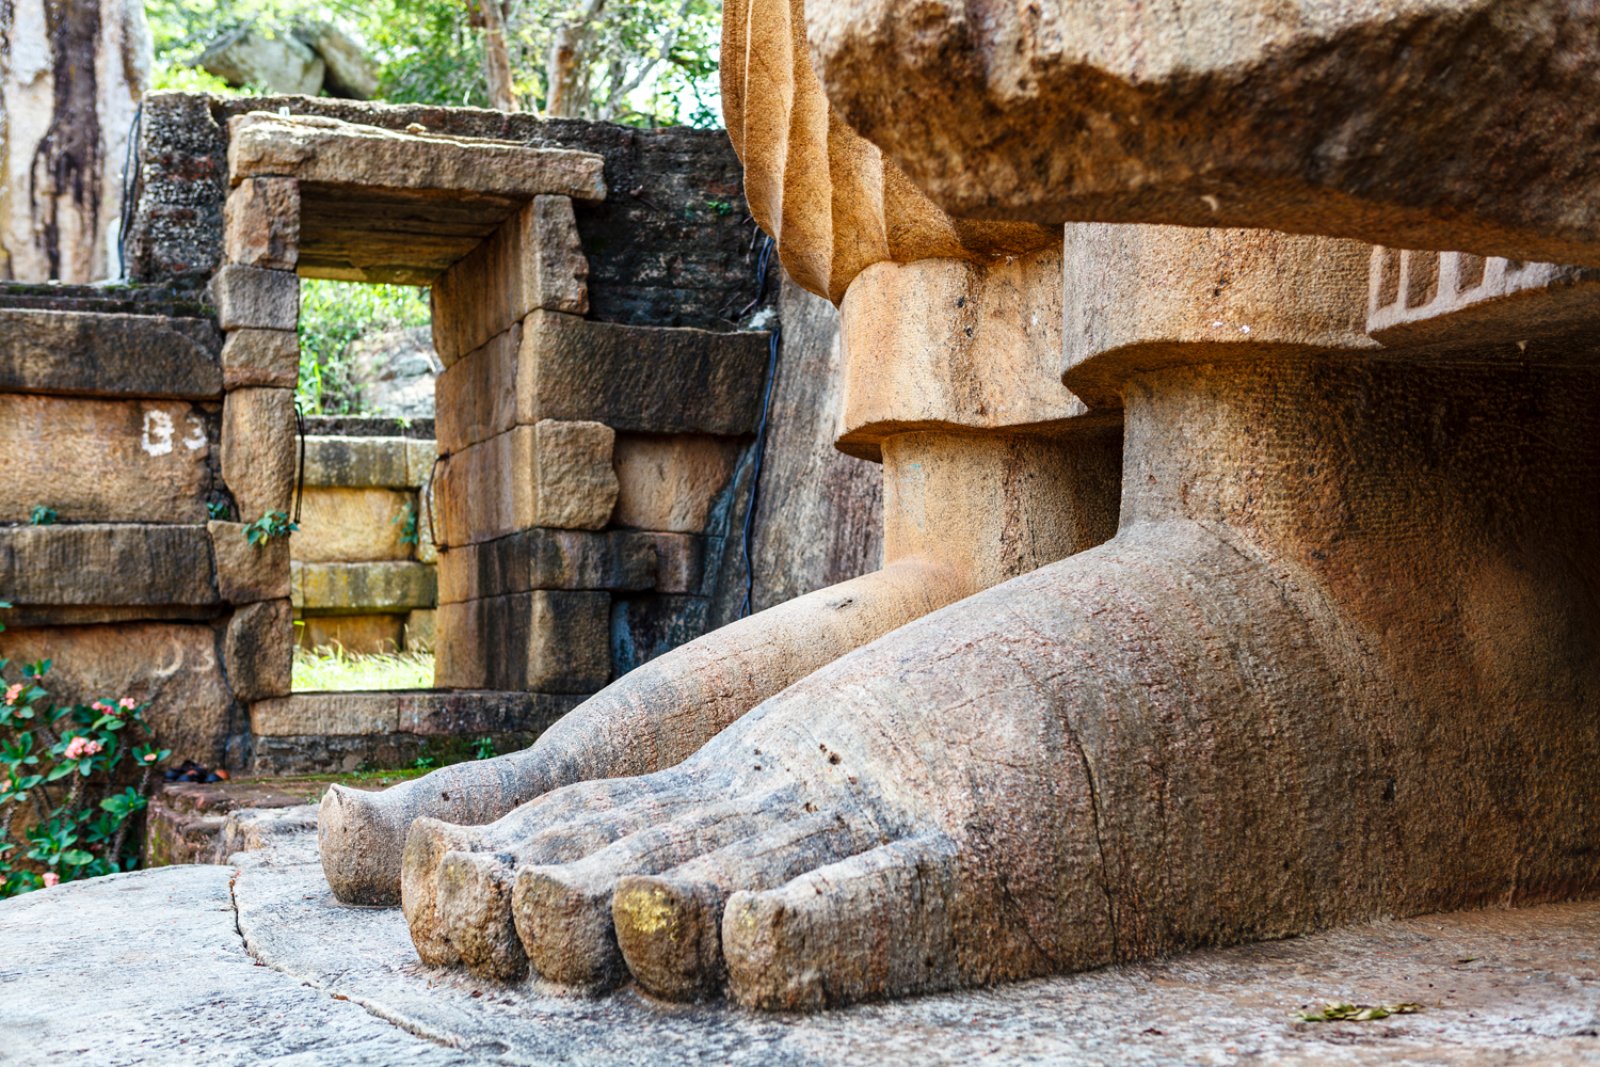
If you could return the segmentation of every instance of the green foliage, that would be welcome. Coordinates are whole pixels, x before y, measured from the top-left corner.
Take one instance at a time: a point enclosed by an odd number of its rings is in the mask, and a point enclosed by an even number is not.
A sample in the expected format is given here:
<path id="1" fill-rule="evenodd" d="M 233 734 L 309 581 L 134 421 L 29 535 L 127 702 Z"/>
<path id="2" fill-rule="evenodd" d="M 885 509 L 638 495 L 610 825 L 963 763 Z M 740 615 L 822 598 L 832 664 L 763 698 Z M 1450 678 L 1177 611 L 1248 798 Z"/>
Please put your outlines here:
<path id="1" fill-rule="evenodd" d="M 30 524 L 36 526 L 48 526 L 55 525 L 59 520 L 58 512 L 53 508 L 42 505 L 36 505 L 30 511 Z"/>
<path id="2" fill-rule="evenodd" d="M 717 79 L 721 8 L 717 0 L 504 0 L 508 48 L 520 107 L 543 111 L 549 91 L 546 67 L 558 26 L 578 26 L 584 50 L 579 74 L 586 89 L 581 115 L 637 125 L 687 124 L 708 127 L 720 125 Z M 380 72 L 380 100 L 465 107 L 488 105 L 480 30 L 474 26 L 475 0 L 149 0 L 145 2 L 155 50 L 154 87 L 234 95 L 261 91 L 260 87 L 233 88 L 192 65 L 205 46 L 221 34 L 248 24 L 269 35 L 309 22 L 333 22 L 365 43 Z"/>
<path id="3" fill-rule="evenodd" d="M 259 547 L 265 544 L 272 538 L 287 537 L 298 529 L 298 525 L 290 520 L 286 513 L 273 509 L 255 521 L 244 525 L 244 535 L 250 544 Z"/>
<path id="4" fill-rule="evenodd" d="M 351 353 L 352 344 L 362 336 L 382 329 L 427 326 L 432 319 L 427 289 L 407 286 L 367 284 L 301 279 L 299 324 L 300 364 L 296 397 L 307 414 L 361 414 L 361 398 L 355 382 Z"/>
<path id="5" fill-rule="evenodd" d="M 226 521 L 232 513 L 232 506 L 227 500 L 213 500 L 206 503 L 207 511 L 209 519 L 220 521 Z"/>
<path id="6" fill-rule="evenodd" d="M 0 658 L 0 832 L 0 899 L 68 881 L 133 869 L 137 862 L 137 844 L 130 848 L 128 832 L 133 820 L 145 807 L 154 768 L 171 754 L 156 746 L 144 715 L 150 705 L 126 697 L 64 707 L 52 704 L 42 683 L 52 666 L 48 659 L 24 666 L 15 682 L 7 672 L 9 661 Z M 137 787 L 126 785 L 125 762 L 138 769 Z"/>
<path id="7" fill-rule="evenodd" d="M 419 516 L 417 507 L 414 502 L 408 501 L 400 513 L 391 520 L 391 524 L 398 523 L 402 524 L 400 539 L 401 543 L 414 546 L 420 544 Z"/>
<path id="8" fill-rule="evenodd" d="M 431 688 L 433 684 L 434 658 L 431 654 L 411 651 L 373 654 L 353 654 L 337 645 L 312 650 L 297 648 L 294 654 L 292 674 L 292 690 L 296 692 L 317 691 L 364 691 Z"/>
<path id="9" fill-rule="evenodd" d="M 483 760 L 492 758 L 498 754 L 492 737 L 485 736 L 476 740 L 473 744 L 473 757 L 477 760 Z"/>

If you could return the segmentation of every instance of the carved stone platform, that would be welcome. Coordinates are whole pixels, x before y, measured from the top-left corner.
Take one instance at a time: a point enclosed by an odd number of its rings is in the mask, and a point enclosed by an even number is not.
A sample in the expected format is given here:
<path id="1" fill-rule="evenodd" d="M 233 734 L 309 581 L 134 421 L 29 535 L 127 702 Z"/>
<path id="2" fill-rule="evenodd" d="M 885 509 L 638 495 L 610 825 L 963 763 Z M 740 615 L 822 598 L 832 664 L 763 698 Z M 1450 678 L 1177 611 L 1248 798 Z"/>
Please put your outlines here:
<path id="1" fill-rule="evenodd" d="M 1600 1064 L 1600 902 L 1437 915 L 1067 977 L 802 1017 L 759 1015 L 718 1004 L 685 1007 L 658 1004 L 629 989 L 595 1000 L 535 986 L 505 987 L 417 964 L 400 912 L 339 906 L 325 888 L 303 808 L 233 815 L 230 839 L 255 850 L 234 855 L 231 865 L 171 867 L 65 886 L 0 903 L 0 1064 L 205 1062 L 215 1064 L 599 1064 L 1065 1063 Z M 1422 1012 L 1369 1022 L 1302 1023 L 1295 1014 L 1330 1001 L 1422 1004 Z"/>

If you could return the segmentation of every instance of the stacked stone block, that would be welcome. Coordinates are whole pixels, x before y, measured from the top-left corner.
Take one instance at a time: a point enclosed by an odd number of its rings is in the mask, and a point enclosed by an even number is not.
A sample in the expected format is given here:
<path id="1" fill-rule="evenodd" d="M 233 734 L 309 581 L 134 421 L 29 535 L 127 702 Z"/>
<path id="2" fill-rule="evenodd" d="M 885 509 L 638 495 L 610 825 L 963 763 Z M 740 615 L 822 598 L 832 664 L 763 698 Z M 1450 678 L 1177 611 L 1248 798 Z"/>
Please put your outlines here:
<path id="1" fill-rule="evenodd" d="M 229 193 L 224 209 L 224 264 L 211 280 L 210 291 L 225 338 L 222 361 L 225 394 L 221 433 L 221 471 L 241 525 L 293 511 L 297 451 L 294 388 L 298 371 L 299 284 L 297 274 L 300 200 L 298 183 L 293 178 L 267 177 L 242 180 Z M 254 584 L 256 594 L 271 594 L 241 605 L 230 623 L 226 649 L 240 699 L 249 702 L 288 694 L 291 686 L 293 611 L 289 596 L 288 556 L 281 538 L 250 546 L 242 526 L 217 522 L 213 530 L 223 541 L 234 538 L 245 543 L 252 554 L 243 557 L 263 571 Z"/>
<path id="2" fill-rule="evenodd" d="M 246 543 L 241 523 L 210 520 L 213 506 L 227 502 L 222 437 L 229 418 L 221 358 L 223 338 L 206 306 L 182 294 L 160 289 L 0 288 L 0 599 L 11 601 L 0 651 L 15 662 L 53 659 L 49 685 L 59 700 L 128 695 L 152 701 L 152 726 L 177 757 L 219 764 L 242 727 L 241 702 L 288 692 L 289 661 L 278 635 L 288 630 L 288 558 L 282 542 L 257 549 Z"/>
<path id="3" fill-rule="evenodd" d="M 435 599 L 435 550 L 426 513 L 435 449 L 433 440 L 399 436 L 312 435 L 306 436 L 300 526 L 291 543 L 291 595 L 298 620 L 298 644 L 310 648 L 335 645 L 354 653 L 432 650 Z"/>
<path id="4" fill-rule="evenodd" d="M 676 636 L 694 636 L 705 629 L 704 541 L 714 504 L 732 489 L 735 466 L 755 422 L 766 335 L 603 323 L 585 319 L 588 269 L 568 198 L 540 195 L 436 281 L 432 291 L 435 347 L 445 368 L 437 383 L 436 422 L 441 459 L 435 495 L 441 574 L 436 681 L 439 686 L 591 694 L 640 660 L 630 621 L 630 599 L 641 593 L 677 620 Z"/>

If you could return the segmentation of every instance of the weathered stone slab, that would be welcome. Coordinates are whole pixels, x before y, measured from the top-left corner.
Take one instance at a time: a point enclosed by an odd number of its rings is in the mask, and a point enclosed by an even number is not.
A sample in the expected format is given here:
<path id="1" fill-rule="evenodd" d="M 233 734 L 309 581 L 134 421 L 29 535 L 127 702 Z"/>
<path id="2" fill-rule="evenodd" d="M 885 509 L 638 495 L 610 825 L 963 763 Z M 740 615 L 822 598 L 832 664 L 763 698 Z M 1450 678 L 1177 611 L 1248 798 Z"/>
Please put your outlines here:
<path id="1" fill-rule="evenodd" d="M 299 288 L 297 275 L 289 272 L 228 264 L 217 271 L 210 284 L 210 292 L 217 308 L 219 326 L 226 331 L 247 328 L 294 330 L 297 326 L 299 306 Z"/>
<path id="2" fill-rule="evenodd" d="M 301 693 L 255 702 L 250 709 L 251 730 L 255 735 L 276 736 L 303 734 L 345 736 L 390 733 L 398 730 L 399 703 L 397 694 L 386 692 L 360 693 Z"/>
<path id="3" fill-rule="evenodd" d="M 447 546 L 482 542 L 536 526 L 598 529 L 607 523 L 616 500 L 617 484 L 610 454 L 614 433 L 601 423 L 542 422 L 535 426 L 520 426 L 444 458 L 432 487 L 439 540 Z"/>
<path id="4" fill-rule="evenodd" d="M 1511 344 L 1578 333 L 1591 335 L 1600 322 L 1600 270 L 1543 263 L 1529 263 L 1457 252 L 1410 251 L 1378 247 L 1372 250 L 1367 331 L 1386 347 Z"/>
<path id="5" fill-rule="evenodd" d="M 193 1062 L 201 1049 L 212 1063 L 337 1062 L 355 1067 L 403 1064 L 413 1067 L 469 1064 L 474 1054 L 439 1046 L 375 1017 L 352 1000 L 342 1000 L 257 963 L 239 939 L 230 888 L 234 870 L 224 866 L 177 866 L 66 885 L 0 904 L 0 944 L 5 958 L 6 1004 L 0 1010 L 7 1058 L 38 1065 L 79 1064 L 89 1061 L 124 1064 Z M 107 937 L 111 930 L 138 931 L 137 936 Z M 61 1006 L 81 1005 L 68 1015 Z"/>
<path id="6" fill-rule="evenodd" d="M 518 422 L 557 419 L 600 421 L 620 431 L 737 435 L 754 431 L 767 360 L 767 334 L 750 332 L 717 333 L 687 328 L 638 327 L 592 321 L 537 310 L 525 319 L 517 372 Z"/>
<path id="7" fill-rule="evenodd" d="M 542 420 L 535 425 L 535 518 L 538 525 L 571 529 L 599 529 L 607 524 L 617 499 L 618 483 L 613 461 L 615 431 L 599 422 Z"/>
<path id="8" fill-rule="evenodd" d="M 692 435 L 620 434 L 613 449 L 619 489 L 614 520 L 619 525 L 645 530 L 684 533 L 702 533 L 713 504 L 728 486 L 743 446 L 737 439 Z"/>
<path id="9" fill-rule="evenodd" d="M 0 394 L 0 521 L 28 521 L 35 505 L 55 508 L 61 521 L 203 523 L 207 517 L 204 501 L 213 479 L 210 463 L 217 434 L 214 410 L 181 401 L 111 400 Z"/>
<path id="10" fill-rule="evenodd" d="M 611 637 L 613 668 L 620 676 L 646 662 L 702 635 L 707 631 L 710 601 L 702 596 L 656 595 L 647 597 L 617 598 L 612 607 Z"/>
<path id="11" fill-rule="evenodd" d="M 423 736 L 458 737 L 476 734 L 539 733 L 581 701 L 579 696 L 530 692 L 424 690 L 352 693 L 304 693 L 257 703 L 251 707 L 252 732 L 264 737 L 315 736 L 358 736 L 401 733 Z"/>
<path id="12" fill-rule="evenodd" d="M 161 745 L 172 748 L 174 762 L 189 758 L 210 767 L 220 764 L 232 719 L 233 700 L 218 654 L 219 634 L 208 624 L 127 622 L 118 624 L 33 628 L 11 627 L 3 634 L 5 655 L 20 663 L 49 658 L 55 661 L 46 686 L 58 703 L 128 696 L 152 703 L 147 717 Z"/>
<path id="13" fill-rule="evenodd" d="M 466 354 L 506 331 L 536 308 L 582 315 L 588 310 L 586 283 L 588 270 L 569 197 L 541 196 L 532 200 L 434 282 L 431 291 L 434 348 L 447 367 Z"/>
<path id="14" fill-rule="evenodd" d="M 436 432 L 439 450 L 454 453 L 507 431 L 518 424 L 518 379 L 522 326 L 519 322 L 446 367 L 435 381 Z"/>
<path id="15" fill-rule="evenodd" d="M 593 590 L 644 590 L 656 586 L 658 549 L 653 535 L 624 531 L 595 532 L 534 528 L 480 543 L 462 545 L 440 555 L 438 566 L 440 602 L 461 602 L 499 594 L 527 592 L 538 589 Z"/>
<path id="16" fill-rule="evenodd" d="M 537 591 L 440 605 L 436 649 L 435 684 L 441 688 L 505 689 L 552 693 L 593 693 L 610 681 L 609 620 L 610 596 L 602 592 Z"/>
<path id="17" fill-rule="evenodd" d="M 453 452 L 511 429 L 546 419 L 598 421 L 621 431 L 736 435 L 754 432 L 767 361 L 766 333 L 719 333 L 691 329 L 630 326 L 588 320 L 553 312 L 533 311 L 524 321 L 519 337 L 504 332 L 449 366 L 437 381 L 438 440 L 443 451 Z"/>
<path id="18" fill-rule="evenodd" d="M 434 440 L 427 438 L 406 438 L 407 456 L 407 485 L 411 487 L 420 487 L 426 485 L 430 479 L 438 456 L 438 448 Z"/>
<path id="19" fill-rule="evenodd" d="M 288 598 L 254 603 L 238 607 L 226 627 L 224 642 L 224 660 L 229 681 L 236 697 L 244 702 L 287 695 L 291 687 L 292 653 L 295 639 L 292 612 Z"/>
<path id="20" fill-rule="evenodd" d="M 653 533 L 648 536 L 655 548 L 656 557 L 655 590 L 662 593 L 684 593 L 702 595 L 706 593 L 706 538 L 687 534 L 669 533 Z"/>
<path id="21" fill-rule="evenodd" d="M 251 522 L 274 510 L 288 512 L 293 494 L 297 461 L 296 424 L 291 389 L 245 388 L 231 391 L 224 402 L 220 450 L 222 475 L 238 506 L 241 518 Z"/>
<path id="22" fill-rule="evenodd" d="M 47 310 L 0 308 L 0 390 L 87 396 L 129 396 L 145 398 L 220 399 L 223 382 L 216 355 L 223 340 L 215 325 L 207 319 Z"/>
<path id="23" fill-rule="evenodd" d="M 291 588 L 294 606 L 304 611 L 343 614 L 398 612 L 435 606 L 436 585 L 433 567 L 416 562 L 304 563 L 294 562 L 292 566 Z"/>
<path id="24" fill-rule="evenodd" d="M 309 649 L 336 648 L 355 654 L 394 653 L 402 647 L 405 620 L 412 614 L 315 615 L 304 618 L 295 628 L 295 638 L 300 647 Z"/>
<path id="25" fill-rule="evenodd" d="M 297 264 L 301 208 L 298 184 L 293 178 L 254 178 L 240 182 L 230 193 L 224 206 L 224 250 L 227 261 L 235 264 L 293 272 Z"/>
<path id="26" fill-rule="evenodd" d="M 223 601 L 237 605 L 290 596 L 290 544 L 287 539 L 277 538 L 251 545 L 246 535 L 245 524 L 212 520 L 207 526 L 216 573 L 219 595 Z"/>
<path id="27" fill-rule="evenodd" d="M 0 527 L 0 587 L 6 600 L 18 605 L 209 605 L 220 600 L 213 576 L 209 537 L 203 525 L 87 525 Z"/>
<path id="28" fill-rule="evenodd" d="M 378 488 L 307 488 L 302 497 L 300 529 L 292 536 L 291 549 L 295 560 L 307 563 L 406 560 L 412 558 L 415 546 L 404 541 L 408 517 L 415 517 L 415 495 L 409 492 Z"/>
<path id="29" fill-rule="evenodd" d="M 1044 8 L 993 1 L 933 8 L 912 21 L 894 0 L 806 5 L 803 22 L 816 72 L 839 119 L 880 148 L 921 189 L 956 218 L 1024 219 L 1044 224 L 1085 221 L 1261 228 L 1353 238 L 1399 248 L 1452 248 L 1521 259 L 1600 264 L 1600 166 L 1591 150 L 1588 104 L 1600 94 L 1600 11 L 1559 0 L 1382 0 L 1285 8 L 1269 0 L 1057 5 Z M 779 107 L 812 113 L 773 84 L 760 101 L 751 93 L 747 127 L 765 128 Z M 751 43 L 750 70 L 770 77 L 771 60 Z M 786 19 L 756 16 L 771 28 L 762 37 L 790 37 Z"/>
<path id="30" fill-rule="evenodd" d="M 310 200 L 307 184 L 441 193 L 468 192 L 523 197 L 546 194 L 596 201 L 606 196 L 602 157 L 587 152 L 534 148 L 511 142 L 401 132 L 310 116 L 290 117 L 258 112 L 229 119 L 228 169 L 233 181 L 266 175 L 300 178 L 303 196 Z"/>
<path id="31" fill-rule="evenodd" d="M 470 757 L 477 738 L 396 732 L 381 734 L 349 735 L 267 735 L 252 738 L 249 772 L 256 775 L 353 773 L 365 768 L 411 768 L 419 757 L 438 758 L 441 749 L 458 757 Z M 523 731 L 488 735 L 497 752 L 515 752 L 527 747 L 538 737 L 535 733 Z M 314 843 L 307 859 L 315 860 Z"/>
<path id="32" fill-rule="evenodd" d="M 8 993 L 0 1018 L 33 1064 L 82 1064 L 85 1032 L 97 1035 L 95 1051 L 108 1062 L 167 1062 L 205 1056 L 215 1063 L 337 1062 L 350 1065 L 568 1063 L 578 1067 L 637 1065 L 640 1047 L 670 1050 L 673 1062 L 724 1067 L 822 1067 L 833 1064 L 1155 1065 L 1235 1062 L 1476 1067 L 1597 1064 L 1593 945 L 1600 936 L 1600 904 L 1580 903 L 1431 915 L 1043 980 L 799 1016 L 763 1015 L 720 1003 L 667 1007 L 627 989 L 598 998 L 565 996 L 535 983 L 491 987 L 463 970 L 420 968 L 399 909 L 349 908 L 332 900 L 315 857 L 315 832 L 270 833 L 271 824 L 303 822 L 300 808 L 273 808 L 260 829 L 238 828 L 234 842 L 265 845 L 264 851 L 236 853 L 231 866 L 182 866 L 75 883 L 0 903 L 0 957 Z M 1422 1012 L 1365 1023 L 1298 1023 L 1296 1014 L 1331 1001 L 1422 1004 Z M 134 930 L 139 938 L 106 937 L 105 930 Z"/>
<path id="33" fill-rule="evenodd" d="M 298 381 L 299 347 L 297 334 L 291 330 L 239 329 L 228 333 L 222 351 L 222 370 L 224 387 L 230 390 L 250 386 L 262 386 L 293 389 Z"/>
<path id="34" fill-rule="evenodd" d="M 460 737 L 485 734 L 540 733 L 579 704 L 584 697 L 567 694 L 493 691 L 468 692 L 458 691 L 403 692 L 399 706 L 399 731 L 423 736 Z"/>
<path id="35" fill-rule="evenodd" d="M 414 488 L 422 484 L 422 479 L 414 480 L 412 445 L 424 444 L 397 437 L 306 436 L 304 482 L 307 487 L 369 487 Z M 417 447 L 418 460 L 424 449 Z"/>

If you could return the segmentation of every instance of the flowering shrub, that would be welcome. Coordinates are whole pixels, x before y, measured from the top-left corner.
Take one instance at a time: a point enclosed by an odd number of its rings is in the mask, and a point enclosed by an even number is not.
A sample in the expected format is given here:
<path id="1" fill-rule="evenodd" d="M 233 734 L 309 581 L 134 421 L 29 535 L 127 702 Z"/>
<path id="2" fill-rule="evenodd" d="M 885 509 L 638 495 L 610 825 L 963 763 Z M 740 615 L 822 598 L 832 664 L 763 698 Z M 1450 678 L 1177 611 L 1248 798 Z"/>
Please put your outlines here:
<path id="1" fill-rule="evenodd" d="M 0 657 L 0 843 L 0 898 L 83 878 L 129 870 L 137 863 L 137 846 L 128 840 L 133 818 L 145 807 L 154 769 L 171 754 L 155 745 L 144 715 L 149 705 L 126 696 L 114 701 L 98 700 L 86 705 L 59 706 L 47 701 L 48 693 L 40 684 L 52 666 L 49 659 L 22 666 L 20 680 L 8 679 L 8 661 Z M 136 767 L 137 787 L 121 784 L 132 777 Z"/>

